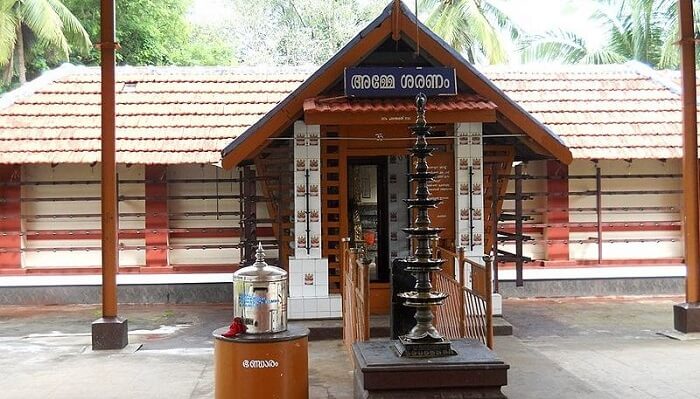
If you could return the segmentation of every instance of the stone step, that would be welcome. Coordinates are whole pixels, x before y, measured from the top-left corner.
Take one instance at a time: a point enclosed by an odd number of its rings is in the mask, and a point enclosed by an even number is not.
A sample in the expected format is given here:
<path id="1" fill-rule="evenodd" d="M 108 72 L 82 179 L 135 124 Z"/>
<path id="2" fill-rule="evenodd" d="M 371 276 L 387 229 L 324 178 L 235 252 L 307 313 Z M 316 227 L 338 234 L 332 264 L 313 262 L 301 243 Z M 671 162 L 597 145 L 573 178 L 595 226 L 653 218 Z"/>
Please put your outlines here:
<path id="1" fill-rule="evenodd" d="M 500 316 L 494 316 L 493 319 L 493 324 L 494 336 L 509 336 L 513 335 L 513 326 L 506 320 Z"/>
<path id="2" fill-rule="evenodd" d="M 288 322 L 291 324 L 297 324 L 309 328 L 310 332 L 309 339 L 311 341 L 338 339 L 342 339 L 342 319 L 322 319 L 320 320 L 298 320 Z M 386 338 L 390 336 L 389 318 L 385 316 L 372 316 L 370 320 L 370 338 Z M 512 325 L 502 317 L 494 317 L 494 336 L 508 336 L 512 335 L 513 331 Z"/>

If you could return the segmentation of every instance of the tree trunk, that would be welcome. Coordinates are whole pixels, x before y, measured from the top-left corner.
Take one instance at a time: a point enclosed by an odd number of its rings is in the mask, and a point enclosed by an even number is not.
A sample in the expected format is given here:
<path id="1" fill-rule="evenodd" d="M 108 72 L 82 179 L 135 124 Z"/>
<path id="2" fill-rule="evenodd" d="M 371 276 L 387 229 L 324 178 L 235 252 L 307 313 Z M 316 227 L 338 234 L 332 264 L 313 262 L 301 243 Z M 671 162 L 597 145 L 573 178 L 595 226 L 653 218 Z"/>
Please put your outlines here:
<path id="1" fill-rule="evenodd" d="M 21 22 L 16 25 L 16 31 L 17 39 L 15 47 L 15 63 L 18 73 L 19 81 L 21 86 L 27 82 L 26 76 L 25 53 L 24 47 L 22 30 L 22 26 Z"/>

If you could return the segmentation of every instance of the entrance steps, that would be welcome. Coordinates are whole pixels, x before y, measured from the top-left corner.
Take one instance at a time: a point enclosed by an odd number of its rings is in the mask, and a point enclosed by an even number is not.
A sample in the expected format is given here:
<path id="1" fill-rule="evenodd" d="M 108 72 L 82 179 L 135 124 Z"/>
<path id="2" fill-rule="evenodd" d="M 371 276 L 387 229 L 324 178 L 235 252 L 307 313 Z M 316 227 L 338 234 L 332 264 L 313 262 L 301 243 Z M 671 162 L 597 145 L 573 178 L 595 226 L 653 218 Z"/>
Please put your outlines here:
<path id="1" fill-rule="evenodd" d="M 299 325 L 310 329 L 309 341 L 337 339 L 342 339 L 342 319 L 318 319 L 316 320 L 299 320 L 289 321 L 289 325 Z M 390 335 L 389 315 L 376 315 L 370 317 L 370 338 L 388 338 Z M 502 317 L 494 317 L 494 335 L 499 336 L 507 336 L 512 335 L 513 328 L 511 324 Z"/>

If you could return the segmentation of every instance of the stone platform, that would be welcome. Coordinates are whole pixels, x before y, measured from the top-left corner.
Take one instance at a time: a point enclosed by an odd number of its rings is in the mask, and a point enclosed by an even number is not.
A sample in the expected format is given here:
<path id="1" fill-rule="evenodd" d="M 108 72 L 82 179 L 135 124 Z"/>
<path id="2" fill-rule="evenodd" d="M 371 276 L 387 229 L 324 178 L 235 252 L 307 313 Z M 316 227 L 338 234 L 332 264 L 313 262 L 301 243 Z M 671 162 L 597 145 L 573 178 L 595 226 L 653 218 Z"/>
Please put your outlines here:
<path id="1" fill-rule="evenodd" d="M 454 356 L 422 359 L 397 357 L 393 349 L 394 341 L 385 340 L 356 343 L 353 347 L 353 354 L 355 362 L 354 399 L 417 399 L 449 397 L 455 399 L 488 399 L 505 398 L 500 388 L 507 384 L 507 373 L 509 366 L 496 357 L 494 353 L 478 341 L 471 339 L 452 340 L 452 345 L 458 354 Z"/>

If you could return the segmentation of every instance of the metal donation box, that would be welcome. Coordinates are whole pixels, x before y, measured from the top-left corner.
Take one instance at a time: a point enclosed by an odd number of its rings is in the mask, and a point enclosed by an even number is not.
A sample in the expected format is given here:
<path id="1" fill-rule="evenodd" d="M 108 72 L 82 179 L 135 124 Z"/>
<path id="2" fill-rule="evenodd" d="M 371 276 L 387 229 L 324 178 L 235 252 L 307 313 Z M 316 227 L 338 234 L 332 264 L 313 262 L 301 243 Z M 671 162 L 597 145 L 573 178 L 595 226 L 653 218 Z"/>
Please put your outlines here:
<path id="1" fill-rule="evenodd" d="M 259 258 L 252 266 L 245 267 L 235 272 L 233 276 L 233 284 L 234 300 L 233 305 L 234 317 L 240 317 L 246 328 L 246 332 L 250 334 L 260 334 L 280 332 L 287 330 L 287 303 L 288 281 L 287 272 L 280 268 L 269 265 Z"/>
<path id="2" fill-rule="evenodd" d="M 267 264 L 264 260 L 264 253 L 261 245 L 259 245 L 255 263 L 234 273 L 233 278 L 233 310 L 234 320 L 230 327 L 217 329 L 213 333 L 215 340 L 215 399 L 247 398 L 308 399 L 308 329 L 295 326 L 288 328 L 287 319 L 288 273 L 282 269 Z"/>

